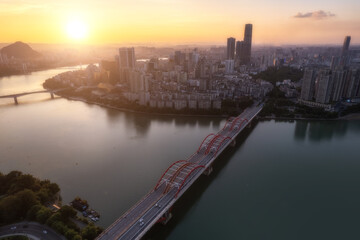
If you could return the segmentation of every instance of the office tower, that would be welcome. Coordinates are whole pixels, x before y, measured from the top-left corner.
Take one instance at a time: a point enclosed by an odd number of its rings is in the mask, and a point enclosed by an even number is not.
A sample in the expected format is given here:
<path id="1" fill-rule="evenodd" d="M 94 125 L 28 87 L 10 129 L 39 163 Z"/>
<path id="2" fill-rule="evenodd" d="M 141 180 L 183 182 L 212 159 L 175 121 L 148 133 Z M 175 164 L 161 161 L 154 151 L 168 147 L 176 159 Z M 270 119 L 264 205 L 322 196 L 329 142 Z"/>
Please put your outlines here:
<path id="1" fill-rule="evenodd" d="M 304 73 L 302 85 L 301 94 L 301 99 L 303 100 L 310 101 L 312 100 L 314 96 L 315 84 L 316 75 L 316 71 L 315 69 L 307 68 Z"/>
<path id="2" fill-rule="evenodd" d="M 333 89 L 332 94 L 332 98 L 331 96 L 332 101 L 340 101 L 343 96 L 344 89 L 345 85 L 346 75 L 347 71 L 341 70 L 333 70 L 331 76 L 332 74 Z"/>
<path id="3" fill-rule="evenodd" d="M 347 70 L 344 89 L 343 93 L 343 97 L 349 98 L 358 97 L 360 96 L 360 69 L 356 69 L 355 67 L 355 69 L 351 69 Z"/>
<path id="4" fill-rule="evenodd" d="M 119 59 L 118 57 L 119 65 L 119 70 L 120 82 L 128 82 L 130 78 L 130 72 L 135 69 L 135 52 L 133 47 L 131 48 L 119 48 Z"/>
<path id="5" fill-rule="evenodd" d="M 119 68 L 135 69 L 135 52 L 133 47 L 131 48 L 119 48 Z"/>
<path id="6" fill-rule="evenodd" d="M 316 102 L 325 104 L 328 103 L 329 103 L 331 95 L 332 89 L 332 78 L 330 70 L 326 69 L 327 70 L 321 70 L 319 73 L 317 80 L 317 87 L 316 98 Z"/>
<path id="7" fill-rule="evenodd" d="M 338 58 L 334 56 L 333 55 L 331 61 L 330 65 L 330 69 L 333 69 L 337 66 Z"/>
<path id="8" fill-rule="evenodd" d="M 234 60 L 235 50 L 235 38 L 230 37 L 230 38 L 227 39 L 227 59 L 230 60 Z"/>
<path id="9" fill-rule="evenodd" d="M 245 25 L 244 38 L 243 45 L 240 57 L 240 63 L 243 64 L 249 64 L 251 60 L 251 55 L 252 37 L 252 24 L 247 24 Z"/>
<path id="10" fill-rule="evenodd" d="M 342 56 L 346 56 L 348 52 L 350 44 L 351 36 L 346 36 L 344 40 L 342 51 Z"/>
<path id="11" fill-rule="evenodd" d="M 241 41 L 236 41 L 236 60 L 240 62 L 240 60 L 241 54 L 243 50 L 242 51 L 243 47 L 243 43 L 245 42 Z"/>
<path id="12" fill-rule="evenodd" d="M 340 65 L 342 66 L 346 66 L 350 60 L 349 51 L 350 42 L 351 38 L 350 36 L 346 36 L 344 40 L 343 46 L 341 54 L 341 58 Z"/>
<path id="13" fill-rule="evenodd" d="M 251 48 L 252 38 L 252 24 L 246 24 L 245 27 L 244 37 L 244 41 L 245 43 L 250 45 Z"/>

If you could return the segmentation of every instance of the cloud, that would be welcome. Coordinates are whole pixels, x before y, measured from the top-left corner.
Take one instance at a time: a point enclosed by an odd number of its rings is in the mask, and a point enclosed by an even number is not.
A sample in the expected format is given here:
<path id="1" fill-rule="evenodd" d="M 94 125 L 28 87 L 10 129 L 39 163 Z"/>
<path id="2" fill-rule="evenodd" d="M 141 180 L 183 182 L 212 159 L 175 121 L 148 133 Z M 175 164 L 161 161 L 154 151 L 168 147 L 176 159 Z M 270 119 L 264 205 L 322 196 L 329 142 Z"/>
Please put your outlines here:
<path id="1" fill-rule="evenodd" d="M 298 13 L 294 16 L 292 17 L 297 18 L 309 18 L 317 20 L 319 20 L 333 17 L 337 16 L 335 14 L 330 12 L 326 12 L 322 10 L 318 10 L 318 11 L 303 13 Z"/>

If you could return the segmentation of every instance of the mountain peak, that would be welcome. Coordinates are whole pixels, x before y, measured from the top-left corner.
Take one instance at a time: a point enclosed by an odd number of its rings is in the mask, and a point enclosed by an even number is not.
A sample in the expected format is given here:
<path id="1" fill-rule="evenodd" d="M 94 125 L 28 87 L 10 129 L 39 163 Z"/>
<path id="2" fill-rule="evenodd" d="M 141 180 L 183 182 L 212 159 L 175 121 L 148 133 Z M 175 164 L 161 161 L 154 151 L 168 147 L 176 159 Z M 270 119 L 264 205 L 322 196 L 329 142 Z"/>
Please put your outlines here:
<path id="1" fill-rule="evenodd" d="M 34 50 L 27 44 L 20 41 L 18 41 L 5 47 L 0 50 L 0 51 L 2 54 L 6 54 L 8 57 L 12 57 L 22 59 L 32 59 L 36 58 L 41 57 L 41 54 Z"/>

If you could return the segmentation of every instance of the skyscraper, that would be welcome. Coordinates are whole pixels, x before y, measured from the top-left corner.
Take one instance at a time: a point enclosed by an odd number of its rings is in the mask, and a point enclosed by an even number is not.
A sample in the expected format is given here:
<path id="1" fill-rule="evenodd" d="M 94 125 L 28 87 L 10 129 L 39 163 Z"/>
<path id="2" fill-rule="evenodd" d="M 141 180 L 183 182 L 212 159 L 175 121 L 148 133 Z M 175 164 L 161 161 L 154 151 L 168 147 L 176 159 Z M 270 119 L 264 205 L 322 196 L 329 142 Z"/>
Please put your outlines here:
<path id="1" fill-rule="evenodd" d="M 131 48 L 119 48 L 119 59 L 118 57 L 119 64 L 119 68 L 120 82 L 128 82 L 130 77 L 130 72 L 135 69 L 135 52 L 133 47 Z"/>
<path id="2" fill-rule="evenodd" d="M 351 36 L 346 36 L 344 40 L 342 51 L 342 55 L 343 57 L 347 55 L 349 48 L 350 44 Z"/>
<path id="3" fill-rule="evenodd" d="M 310 101 L 313 99 L 315 90 L 314 88 L 316 76 L 316 71 L 315 69 L 307 68 L 304 73 L 302 85 L 301 95 L 301 99 L 303 100 Z"/>
<path id="4" fill-rule="evenodd" d="M 135 52 L 133 47 L 131 48 L 119 48 L 119 68 L 122 69 L 131 69 L 135 68 Z"/>
<path id="5" fill-rule="evenodd" d="M 241 55 L 243 51 L 243 46 L 244 42 L 242 41 L 236 41 L 236 60 L 240 62 Z"/>
<path id="6" fill-rule="evenodd" d="M 332 83 L 333 77 L 332 79 L 331 71 L 328 69 L 324 69 L 319 72 L 317 79 L 317 89 L 315 99 L 316 97 L 315 101 L 319 103 L 325 104 L 329 103 L 331 95 L 332 89 Z"/>
<path id="7" fill-rule="evenodd" d="M 235 38 L 233 38 L 231 37 L 227 39 L 227 60 L 234 60 L 235 54 Z"/>
<path id="8" fill-rule="evenodd" d="M 251 60 L 251 55 L 252 37 L 252 24 L 247 24 L 245 25 L 244 38 L 243 45 L 240 57 L 240 63 L 243 64 L 249 64 Z"/>
<path id="9" fill-rule="evenodd" d="M 351 36 L 346 36 L 344 40 L 343 46 L 341 54 L 341 58 L 340 65 L 342 66 L 346 66 L 350 60 L 349 53 L 349 48 L 350 44 Z"/>

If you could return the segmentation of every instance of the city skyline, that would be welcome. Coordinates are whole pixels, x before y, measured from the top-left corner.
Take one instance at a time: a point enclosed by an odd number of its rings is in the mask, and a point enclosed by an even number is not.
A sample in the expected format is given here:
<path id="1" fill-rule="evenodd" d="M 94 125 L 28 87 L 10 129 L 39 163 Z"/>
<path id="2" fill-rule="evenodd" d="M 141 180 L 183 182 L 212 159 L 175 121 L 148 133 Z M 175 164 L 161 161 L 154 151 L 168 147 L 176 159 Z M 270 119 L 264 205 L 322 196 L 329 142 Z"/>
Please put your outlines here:
<path id="1" fill-rule="evenodd" d="M 89 44 L 142 43 L 175 44 L 188 43 L 211 44 L 223 44 L 225 38 L 231 36 L 240 40 L 244 31 L 243 23 L 251 23 L 256 26 L 253 31 L 253 44 L 338 44 L 344 36 L 351 35 L 353 44 L 360 44 L 360 18 L 357 14 L 360 8 L 360 3 L 353 0 L 347 0 L 340 3 L 335 1 L 306 1 L 301 3 L 280 0 L 270 4 L 264 1 L 251 2 L 227 0 L 221 3 L 213 1 L 207 2 L 200 0 L 195 2 L 185 1 L 143 0 L 128 3 L 112 1 L 103 2 L 97 1 L 83 1 L 71 2 L 67 0 L 60 2 L 28 0 L 24 1 L 17 0 L 13 1 L 1 1 L 0 6 L 0 21 L 8 23 L 0 29 L 0 42 L 13 42 L 19 40 L 32 43 L 74 43 Z"/>

